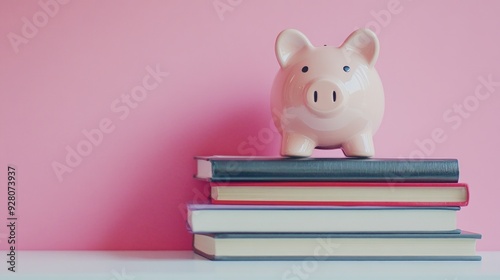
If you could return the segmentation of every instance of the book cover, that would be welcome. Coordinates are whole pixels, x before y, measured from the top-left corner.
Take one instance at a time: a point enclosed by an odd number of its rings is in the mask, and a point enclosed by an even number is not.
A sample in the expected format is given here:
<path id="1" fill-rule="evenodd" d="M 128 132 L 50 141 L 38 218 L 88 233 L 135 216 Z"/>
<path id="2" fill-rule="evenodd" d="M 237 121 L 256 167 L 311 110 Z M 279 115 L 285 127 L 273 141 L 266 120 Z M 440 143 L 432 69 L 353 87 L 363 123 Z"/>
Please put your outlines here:
<path id="1" fill-rule="evenodd" d="M 450 232 L 457 230 L 456 214 L 460 207 L 385 207 L 299 206 L 273 205 L 225 205 L 203 204 L 190 204 L 188 208 L 188 228 L 195 233 L 236 232 L 244 233 L 253 232 L 374 232 Z"/>
<path id="2" fill-rule="evenodd" d="M 478 261 L 482 258 L 476 254 L 476 240 L 480 239 L 482 235 L 475 233 L 462 231 L 458 233 L 429 233 L 425 234 L 411 233 L 309 233 L 295 234 L 291 233 L 273 234 L 269 233 L 255 234 L 245 233 L 241 234 L 222 233 L 218 234 L 195 234 L 193 240 L 193 248 L 195 252 L 211 260 L 350 260 L 363 261 L 367 260 L 386 261 L 404 261 L 408 260 L 423 261 Z"/>
<path id="3" fill-rule="evenodd" d="M 469 192 L 468 185 L 464 183 L 392 183 L 380 182 L 376 183 L 368 182 L 210 182 L 211 192 L 211 200 L 213 204 L 223 204 L 302 205 L 327 205 L 350 206 L 467 206 L 469 199 Z"/>
<path id="4" fill-rule="evenodd" d="M 294 158 L 272 157 L 234 157 L 215 156 L 211 157 L 196 157 L 197 163 L 197 170 L 195 178 L 217 182 L 248 181 L 340 181 L 391 182 L 458 182 L 459 174 L 458 160 L 454 159 L 393 159 L 371 158 Z"/>

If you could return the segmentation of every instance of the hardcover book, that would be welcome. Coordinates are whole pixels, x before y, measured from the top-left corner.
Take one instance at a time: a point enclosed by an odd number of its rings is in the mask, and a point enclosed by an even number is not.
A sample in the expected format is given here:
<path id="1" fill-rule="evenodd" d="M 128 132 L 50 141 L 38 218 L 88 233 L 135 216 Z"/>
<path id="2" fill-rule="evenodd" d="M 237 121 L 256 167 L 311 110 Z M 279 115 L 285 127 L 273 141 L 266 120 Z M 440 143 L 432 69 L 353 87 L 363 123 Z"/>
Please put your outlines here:
<path id="1" fill-rule="evenodd" d="M 237 232 L 241 233 L 270 232 L 375 232 L 451 232 L 457 230 L 456 214 L 459 207 L 367 207 L 304 206 L 266 205 L 224 205 L 202 204 L 190 204 L 188 208 L 188 225 L 190 230 L 195 233 Z"/>
<path id="2" fill-rule="evenodd" d="M 467 206 L 469 198 L 468 185 L 463 183 L 387 183 L 381 182 L 377 183 L 361 182 L 232 182 L 228 183 L 220 182 L 210 182 L 211 190 L 211 199 L 213 204 L 232 204 L 291 205 L 328 205 L 351 206 Z"/>
<path id="3" fill-rule="evenodd" d="M 333 181 L 344 182 L 348 181 L 381 182 L 458 182 L 459 172 L 457 159 L 398 159 L 364 158 L 294 158 L 272 157 L 238 157 L 214 156 L 212 157 L 196 157 L 197 163 L 197 171 L 195 178 L 217 182 L 248 181 Z"/>
<path id="4" fill-rule="evenodd" d="M 480 234 L 463 231 L 459 233 L 429 233 L 425 234 L 411 233 L 352 233 L 348 234 L 336 233 L 288 233 L 236 234 L 232 233 L 210 234 L 195 234 L 193 244 L 194 251 L 199 254 L 211 260 L 357 260 L 400 261 L 408 260 L 429 261 L 480 261 L 482 256 L 476 255 L 476 240 L 481 238 Z"/>

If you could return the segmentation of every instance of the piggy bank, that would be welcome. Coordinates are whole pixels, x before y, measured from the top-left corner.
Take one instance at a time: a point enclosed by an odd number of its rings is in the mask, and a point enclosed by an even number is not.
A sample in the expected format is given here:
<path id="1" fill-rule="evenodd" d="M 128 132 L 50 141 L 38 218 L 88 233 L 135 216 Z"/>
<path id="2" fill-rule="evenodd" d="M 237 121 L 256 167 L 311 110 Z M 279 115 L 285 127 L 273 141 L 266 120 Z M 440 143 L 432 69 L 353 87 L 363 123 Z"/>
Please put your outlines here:
<path id="1" fill-rule="evenodd" d="M 281 149 L 281 156 L 302 157 L 310 157 L 314 149 L 332 149 L 341 148 L 346 157 L 370 157 L 374 155 L 373 135 L 380 126 L 384 110 L 384 96 L 382 83 L 374 66 L 379 52 L 379 43 L 375 33 L 367 29 L 360 29 L 353 32 L 340 47 L 326 46 L 313 46 L 305 35 L 295 29 L 288 29 L 281 32 L 276 39 L 275 50 L 280 68 L 274 80 L 271 95 L 271 108 L 275 125 L 282 136 Z"/>

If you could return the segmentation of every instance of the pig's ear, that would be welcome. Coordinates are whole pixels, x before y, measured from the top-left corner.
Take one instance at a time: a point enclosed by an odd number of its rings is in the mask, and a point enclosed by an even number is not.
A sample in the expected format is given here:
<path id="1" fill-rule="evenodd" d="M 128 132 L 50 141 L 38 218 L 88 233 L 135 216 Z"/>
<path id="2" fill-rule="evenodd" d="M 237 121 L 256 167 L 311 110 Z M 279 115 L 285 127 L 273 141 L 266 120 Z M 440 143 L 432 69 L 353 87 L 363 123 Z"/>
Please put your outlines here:
<path id="1" fill-rule="evenodd" d="M 376 34 L 372 31 L 366 28 L 362 28 L 355 31 L 345 40 L 341 47 L 345 52 L 348 55 L 353 52 L 357 53 L 364 57 L 369 65 L 369 66 L 373 66 L 376 62 L 379 52 L 379 42 Z"/>
<path id="2" fill-rule="evenodd" d="M 289 64 L 291 59 L 296 53 L 305 48 L 311 48 L 313 47 L 305 35 L 300 32 L 300 31 L 292 29 L 286 29 L 279 34 L 276 40 L 275 47 L 275 51 L 278 62 L 283 69 Z"/>

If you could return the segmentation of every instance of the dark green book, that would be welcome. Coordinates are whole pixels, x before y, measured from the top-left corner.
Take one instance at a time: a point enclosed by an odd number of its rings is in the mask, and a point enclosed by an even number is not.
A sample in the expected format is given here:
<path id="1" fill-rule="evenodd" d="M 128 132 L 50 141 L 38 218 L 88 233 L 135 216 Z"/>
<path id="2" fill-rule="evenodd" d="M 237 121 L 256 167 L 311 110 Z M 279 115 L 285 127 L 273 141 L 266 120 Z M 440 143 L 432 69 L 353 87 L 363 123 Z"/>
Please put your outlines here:
<path id="1" fill-rule="evenodd" d="M 297 158 L 271 157 L 246 157 L 212 156 L 210 157 L 194 157 L 197 161 L 197 171 L 195 178 L 217 182 L 266 181 L 302 181 L 377 182 L 458 182 L 459 176 L 458 159 L 414 159 L 392 158 Z"/>

